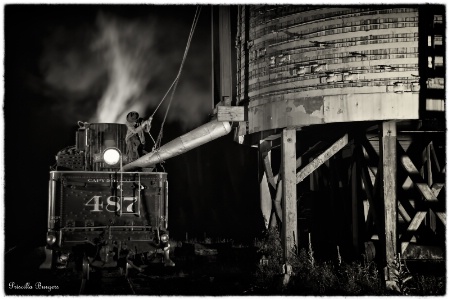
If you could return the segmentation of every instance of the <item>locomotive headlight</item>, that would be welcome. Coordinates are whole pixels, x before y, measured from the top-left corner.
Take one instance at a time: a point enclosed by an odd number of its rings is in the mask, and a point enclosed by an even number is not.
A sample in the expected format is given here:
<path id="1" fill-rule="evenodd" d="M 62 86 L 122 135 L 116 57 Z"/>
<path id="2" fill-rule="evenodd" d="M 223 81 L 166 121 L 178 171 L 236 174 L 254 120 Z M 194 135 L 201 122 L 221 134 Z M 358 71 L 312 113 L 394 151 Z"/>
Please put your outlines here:
<path id="1" fill-rule="evenodd" d="M 116 165 L 120 160 L 121 154 L 119 150 L 115 148 L 108 148 L 110 149 L 106 149 L 103 153 L 103 159 L 106 164 L 111 165 Z"/>
<path id="2" fill-rule="evenodd" d="M 160 238 L 163 243 L 167 243 L 169 240 L 169 236 L 166 234 L 162 234 Z"/>
<path id="3" fill-rule="evenodd" d="M 47 237 L 46 242 L 47 240 L 47 244 L 51 246 L 52 245 L 56 242 L 56 236 L 52 234 L 48 234 Z"/>

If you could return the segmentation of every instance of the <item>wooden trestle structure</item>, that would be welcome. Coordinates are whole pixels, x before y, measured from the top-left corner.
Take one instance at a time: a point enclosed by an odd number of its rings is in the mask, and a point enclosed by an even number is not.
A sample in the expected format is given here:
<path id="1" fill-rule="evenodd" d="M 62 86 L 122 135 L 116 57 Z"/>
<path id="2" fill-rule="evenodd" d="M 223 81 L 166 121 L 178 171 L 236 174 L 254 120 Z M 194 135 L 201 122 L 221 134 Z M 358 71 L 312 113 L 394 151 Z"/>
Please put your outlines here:
<path id="1" fill-rule="evenodd" d="M 341 7 L 261 6 L 241 6 L 237 8 L 237 92 L 235 106 L 217 106 L 218 121 L 240 122 L 235 132 L 236 142 L 259 148 L 261 167 L 260 177 L 261 211 L 268 226 L 280 226 L 286 263 L 301 248 L 312 242 L 315 252 L 330 258 L 337 258 L 337 251 L 350 258 L 374 258 L 386 267 L 385 279 L 392 280 L 389 264 L 400 254 L 403 258 L 426 259 L 444 259 L 446 222 L 445 187 L 445 94 L 444 89 L 445 65 L 445 16 L 440 6 L 373 6 Z M 221 61 L 232 53 L 225 51 L 220 56 Z M 232 45 L 221 44 L 221 49 L 228 49 Z M 218 33 L 228 35 L 229 29 Z"/>
<path id="2" fill-rule="evenodd" d="M 307 247 L 310 237 L 327 250 L 315 249 L 326 257 L 337 257 L 337 247 L 349 258 L 358 258 L 362 254 L 371 259 L 375 256 L 382 263 L 392 262 L 400 252 L 403 258 L 422 259 L 443 259 L 446 220 L 444 187 L 445 183 L 445 131 L 433 129 L 401 130 L 396 128 L 410 128 L 411 124 L 404 124 L 386 120 L 375 125 L 365 124 L 356 130 L 353 126 L 332 126 L 333 133 L 318 135 L 318 131 L 331 128 L 315 128 L 305 132 L 284 128 L 279 137 L 261 141 L 259 148 L 263 173 L 260 178 L 261 204 L 264 215 L 268 216 L 267 226 L 281 226 L 286 259 L 300 247 Z M 273 159 L 274 151 L 281 158 Z M 435 145 L 441 149 L 436 152 Z M 279 163 L 273 166 L 276 159 Z"/>

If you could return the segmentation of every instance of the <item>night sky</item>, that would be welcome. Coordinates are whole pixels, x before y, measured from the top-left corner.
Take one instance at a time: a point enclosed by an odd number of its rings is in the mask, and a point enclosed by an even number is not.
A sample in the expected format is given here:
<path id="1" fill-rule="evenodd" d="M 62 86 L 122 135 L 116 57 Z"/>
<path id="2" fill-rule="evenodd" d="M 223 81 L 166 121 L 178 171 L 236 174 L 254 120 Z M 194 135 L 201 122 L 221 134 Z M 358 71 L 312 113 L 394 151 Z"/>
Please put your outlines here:
<path id="1" fill-rule="evenodd" d="M 76 121 L 125 123 L 125 114 L 134 109 L 144 116 L 150 116 L 176 76 L 186 44 L 195 11 L 194 5 L 170 6 L 140 5 L 131 6 L 103 5 L 6 5 L 4 9 L 5 57 L 4 115 L 5 133 L 5 249 L 18 245 L 45 245 L 49 167 L 55 163 L 55 156 L 58 151 L 75 144 Z M 183 240 L 187 231 L 190 237 L 217 237 L 251 241 L 264 227 L 259 208 L 258 162 L 256 149 L 234 143 L 231 134 L 166 162 L 163 166 L 169 177 L 169 228 L 172 238 Z M 211 45 L 210 6 L 203 6 L 192 43 L 164 130 L 163 144 L 209 121 L 211 111 Z M 168 99 L 155 114 L 151 134 L 157 137 Z"/>

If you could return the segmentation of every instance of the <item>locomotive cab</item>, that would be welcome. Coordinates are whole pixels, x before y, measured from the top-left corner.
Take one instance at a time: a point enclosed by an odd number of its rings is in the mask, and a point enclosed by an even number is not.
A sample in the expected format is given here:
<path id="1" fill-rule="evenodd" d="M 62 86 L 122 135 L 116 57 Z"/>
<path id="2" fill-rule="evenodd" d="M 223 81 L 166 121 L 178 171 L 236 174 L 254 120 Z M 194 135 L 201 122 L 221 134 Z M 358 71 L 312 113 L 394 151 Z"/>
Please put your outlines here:
<path id="1" fill-rule="evenodd" d="M 46 259 L 40 268 L 63 268 L 72 262 L 79 266 L 88 277 L 90 267 L 121 267 L 125 269 L 131 265 L 141 270 L 152 262 L 163 262 L 165 266 L 175 266 L 169 257 L 170 249 L 168 230 L 168 191 L 167 172 L 153 172 L 154 168 L 143 168 L 139 171 L 125 172 L 120 171 L 123 165 L 130 162 L 126 154 L 125 136 L 128 128 L 124 124 L 106 123 L 87 124 L 79 122 L 79 127 L 76 133 L 76 145 L 59 151 L 56 157 L 56 164 L 50 172 L 48 207 L 48 224 L 46 254 Z"/>

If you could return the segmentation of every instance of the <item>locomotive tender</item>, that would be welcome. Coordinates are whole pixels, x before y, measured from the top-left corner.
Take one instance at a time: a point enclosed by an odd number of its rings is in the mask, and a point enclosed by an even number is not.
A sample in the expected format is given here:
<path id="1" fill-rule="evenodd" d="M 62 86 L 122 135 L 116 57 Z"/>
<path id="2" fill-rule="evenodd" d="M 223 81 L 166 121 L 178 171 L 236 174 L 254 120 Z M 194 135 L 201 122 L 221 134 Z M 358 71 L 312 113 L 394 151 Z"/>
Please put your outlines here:
<path id="1" fill-rule="evenodd" d="M 157 261 L 163 261 L 165 266 L 174 266 L 169 256 L 168 215 L 168 191 L 167 172 L 153 172 L 154 168 L 150 167 L 131 172 L 122 172 L 121 167 L 130 162 L 125 154 L 126 149 L 125 138 L 127 128 L 125 124 L 101 123 L 90 124 L 79 122 L 79 127 L 76 133 L 76 145 L 59 151 L 56 157 L 56 165 L 50 173 L 48 207 L 48 224 L 46 252 L 46 259 L 40 268 L 65 268 L 70 261 L 82 268 L 84 277 L 88 277 L 90 267 L 126 267 L 133 266 L 141 270 L 141 266 Z"/>
<path id="2" fill-rule="evenodd" d="M 174 262 L 170 259 L 170 247 L 168 231 L 168 188 L 167 173 L 152 171 L 157 164 L 230 133 L 232 125 L 227 121 L 213 120 L 205 124 L 132 161 L 125 155 L 126 149 L 125 139 L 127 128 L 125 124 L 109 123 L 80 123 L 76 135 L 76 145 L 59 151 L 56 157 L 56 165 L 50 173 L 48 208 L 48 224 L 46 252 L 46 259 L 41 268 L 66 267 L 70 261 L 81 264 L 84 278 L 88 278 L 90 267 L 120 267 L 126 269 L 131 266 L 140 270 L 149 263 L 162 260 L 165 266 L 175 266 Z"/>

